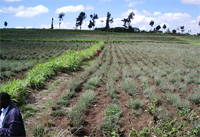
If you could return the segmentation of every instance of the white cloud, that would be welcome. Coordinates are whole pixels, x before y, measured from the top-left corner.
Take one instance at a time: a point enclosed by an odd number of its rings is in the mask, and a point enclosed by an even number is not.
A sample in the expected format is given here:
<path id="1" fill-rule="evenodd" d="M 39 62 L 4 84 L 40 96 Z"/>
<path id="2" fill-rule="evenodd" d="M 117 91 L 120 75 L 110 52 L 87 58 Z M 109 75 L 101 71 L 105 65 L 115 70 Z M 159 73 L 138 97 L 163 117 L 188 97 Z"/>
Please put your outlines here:
<path id="1" fill-rule="evenodd" d="M 7 8 L 5 7 L 4 7 L 0 9 L 0 13 L 14 13 L 24 10 L 24 6 L 20 6 L 17 8 L 15 8 L 11 6 Z"/>
<path id="2" fill-rule="evenodd" d="M 23 0 L 21 0 L 3 0 L 6 2 L 19 2 Z"/>
<path id="3" fill-rule="evenodd" d="M 92 6 L 88 6 L 87 5 L 86 10 L 94 10 L 94 7 Z"/>
<path id="4" fill-rule="evenodd" d="M 181 12 L 177 13 L 165 13 L 159 16 L 158 15 L 158 20 L 166 21 L 171 22 L 178 22 L 188 20 L 191 16 L 189 14 L 185 13 L 179 13 Z"/>
<path id="5" fill-rule="evenodd" d="M 20 11 L 15 14 L 16 17 L 33 17 L 40 14 L 44 13 L 48 13 L 49 12 L 48 8 L 47 8 L 42 5 L 39 5 L 35 7 L 29 7 Z"/>
<path id="6" fill-rule="evenodd" d="M 56 13 L 60 13 L 65 12 L 63 13 L 74 12 L 78 12 L 86 10 L 93 10 L 95 9 L 91 6 L 88 6 L 86 7 L 82 5 L 73 6 L 71 5 L 69 6 L 67 6 L 59 8 L 56 10 Z"/>
<path id="7" fill-rule="evenodd" d="M 161 12 L 154 12 L 153 15 L 157 16 L 161 15 Z"/>
<path id="8" fill-rule="evenodd" d="M 144 3 L 142 1 L 138 1 L 130 2 L 129 0 L 126 2 L 129 2 L 128 7 L 133 7 L 137 4 L 139 4 Z"/>
<path id="9" fill-rule="evenodd" d="M 181 0 L 182 3 L 187 4 L 192 4 L 200 6 L 200 0 Z"/>

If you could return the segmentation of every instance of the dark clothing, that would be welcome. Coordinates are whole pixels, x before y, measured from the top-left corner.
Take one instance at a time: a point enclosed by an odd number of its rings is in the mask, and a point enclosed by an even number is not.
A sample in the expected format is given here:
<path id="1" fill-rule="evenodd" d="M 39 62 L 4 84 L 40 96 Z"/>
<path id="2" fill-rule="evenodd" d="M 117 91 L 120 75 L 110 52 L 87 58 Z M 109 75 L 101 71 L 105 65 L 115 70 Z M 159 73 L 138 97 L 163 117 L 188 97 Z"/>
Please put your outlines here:
<path id="1" fill-rule="evenodd" d="M 2 128 L 0 128 L 0 136 L 26 136 L 25 131 L 24 125 L 20 111 L 19 111 L 18 107 L 13 104 L 10 104 L 8 111 L 6 114 L 2 124 Z"/>

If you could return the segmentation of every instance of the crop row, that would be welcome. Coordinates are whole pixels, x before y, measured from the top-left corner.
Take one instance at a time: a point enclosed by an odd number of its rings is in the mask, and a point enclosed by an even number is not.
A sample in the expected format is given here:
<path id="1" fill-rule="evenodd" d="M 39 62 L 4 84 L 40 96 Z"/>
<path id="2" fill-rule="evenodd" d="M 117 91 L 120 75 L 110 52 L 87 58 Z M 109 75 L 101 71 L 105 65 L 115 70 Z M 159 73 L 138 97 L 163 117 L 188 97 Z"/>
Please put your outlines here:
<path id="1" fill-rule="evenodd" d="M 161 113 L 168 113 L 167 111 L 163 111 L 164 110 L 163 108 L 156 108 L 155 104 L 159 103 L 157 99 L 162 100 L 155 91 L 156 91 L 156 89 L 157 85 L 152 86 L 151 82 L 151 78 L 158 77 L 159 77 L 159 73 L 153 73 L 152 68 L 153 67 L 147 65 L 152 63 L 150 62 L 144 63 L 146 58 L 148 58 L 148 56 L 141 56 L 145 53 L 143 49 L 140 54 L 133 54 L 133 50 L 138 50 L 134 47 L 137 45 L 132 45 L 128 47 L 124 46 L 116 45 L 119 49 L 120 48 L 126 58 L 127 59 L 122 59 L 122 62 L 126 62 L 126 64 L 132 66 L 129 70 L 129 74 L 127 75 L 130 75 L 130 71 L 132 69 L 133 74 L 139 79 L 142 86 L 142 89 L 143 93 L 147 99 L 150 98 L 151 102 L 148 110 L 153 114 L 153 115 L 157 113 L 161 116 L 159 116 L 159 120 L 164 120 L 167 124 L 170 120 L 165 118 L 165 121 L 163 118 L 167 116 L 165 114 L 165 116 Z M 189 101 L 183 101 L 186 99 L 181 99 L 181 97 L 176 93 L 172 93 L 175 91 L 168 92 L 169 88 L 173 87 L 173 83 L 169 84 L 165 83 L 166 84 L 164 85 L 169 87 L 164 93 L 162 96 L 177 109 L 177 114 L 178 113 L 179 113 L 185 110 L 185 109 L 189 111 L 187 115 L 192 115 L 193 119 L 192 124 L 195 125 L 198 115 L 193 111 L 190 111 L 189 106 L 190 108 Z M 125 79 L 123 83 L 124 89 L 130 95 L 137 91 L 137 87 L 133 87 L 137 85 L 138 84 L 134 84 L 127 79 L 127 82 Z M 177 130 L 174 134 L 178 135 L 185 135 L 189 133 L 187 133 L 180 131 L 183 129 L 176 129 L 176 127 L 172 127 Z M 138 107 L 142 105 L 143 103 L 137 99 L 134 103 L 133 101 L 132 107 L 135 103 L 139 105 Z M 193 135 L 192 132 L 198 128 L 198 124 L 196 124 L 196 125 L 190 133 Z M 159 132 L 164 132 L 161 134 L 167 134 L 165 130 L 163 129 L 159 130 Z M 144 129 L 146 130 L 150 133 L 150 132 L 154 132 L 148 129 Z M 195 96 L 193 94 L 189 94 L 191 99 L 191 96 Z M 158 84 L 158 88 L 161 88 L 161 85 Z M 162 111 L 160 111 L 156 112 L 157 110 L 161 109 Z M 164 127 L 164 121 L 161 125 Z M 164 78 L 159 82 L 163 82 Z M 174 133 L 170 133 L 167 135 L 171 135 Z M 154 54 L 154 57 L 159 55 Z M 134 131 L 133 134 L 134 134 L 138 133 Z M 137 47 L 141 50 L 143 48 Z M 176 120 L 173 122 L 178 123 Z M 194 110 L 197 112 L 198 112 L 198 110 Z M 131 89 L 130 91 L 127 89 Z M 182 109 L 178 109 L 179 107 Z M 128 73 L 128 72 L 124 71 L 127 73 Z M 190 129 L 191 131 L 191 126 Z"/>
<path id="2" fill-rule="evenodd" d="M 104 43 L 102 42 L 98 42 L 100 43 L 95 44 L 88 49 L 87 49 L 80 51 L 68 51 L 64 54 L 63 55 L 53 59 L 49 60 L 47 63 L 41 64 L 36 65 L 33 69 L 29 71 L 26 78 L 22 80 L 16 80 L 10 81 L 2 85 L 1 84 L 0 90 L 3 92 L 7 92 L 10 94 L 13 101 L 18 101 L 16 102 L 20 103 L 23 101 L 22 97 L 27 97 L 24 95 L 28 95 L 28 91 L 27 93 L 26 90 L 28 87 L 35 88 L 43 88 L 45 85 L 45 81 L 52 77 L 53 76 L 59 71 L 72 71 L 77 70 L 80 66 L 81 61 L 92 57 L 97 50 L 99 50 L 104 47 Z"/>

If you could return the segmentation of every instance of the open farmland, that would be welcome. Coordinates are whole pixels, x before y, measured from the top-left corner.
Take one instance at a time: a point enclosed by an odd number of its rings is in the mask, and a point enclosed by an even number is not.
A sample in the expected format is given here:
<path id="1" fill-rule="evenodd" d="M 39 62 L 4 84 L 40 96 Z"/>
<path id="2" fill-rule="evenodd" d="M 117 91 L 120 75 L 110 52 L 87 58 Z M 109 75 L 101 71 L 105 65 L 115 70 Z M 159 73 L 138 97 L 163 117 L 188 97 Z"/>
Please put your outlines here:
<path id="1" fill-rule="evenodd" d="M 200 65 L 200 49 L 198 36 L 190 36 L 195 40 L 194 44 L 189 41 L 183 41 L 190 38 L 182 36 L 171 36 L 166 34 L 126 33 L 112 33 L 85 31 L 86 32 L 74 31 L 61 31 L 39 30 L 23 30 L 19 35 L 26 34 L 22 36 L 18 36 L 17 30 L 15 33 L 3 30 L 1 36 L 1 45 L 4 50 L 1 54 L 2 60 L 6 62 L 10 61 L 25 60 L 32 60 L 32 58 L 39 60 L 47 57 L 46 64 L 44 67 L 54 67 L 60 56 L 68 49 L 76 50 L 73 55 L 77 56 L 84 50 L 90 49 L 102 39 L 106 47 L 98 49 L 101 51 L 99 56 L 94 58 L 90 57 L 85 58 L 85 53 L 80 58 L 73 56 L 76 60 L 83 60 L 80 62 L 75 62 L 71 64 L 83 66 L 79 70 L 74 72 L 76 69 L 73 65 L 69 67 L 60 67 L 69 71 L 61 71 L 52 77 L 48 75 L 44 75 L 45 79 L 43 83 L 32 84 L 32 78 L 42 75 L 45 72 L 39 72 L 31 78 L 30 75 L 34 73 L 40 65 L 30 70 L 27 77 L 27 82 L 30 82 L 27 86 L 30 93 L 30 99 L 26 101 L 26 105 L 20 107 L 24 117 L 28 136 L 97 136 L 145 136 L 197 136 L 200 129 Z M 26 55 L 26 59 L 21 59 L 21 54 Z M 72 57 L 67 55 L 66 59 Z M 10 51 L 6 49 L 10 46 Z M 50 59 L 56 58 L 55 61 Z M 40 55 L 44 57 L 39 58 Z"/>

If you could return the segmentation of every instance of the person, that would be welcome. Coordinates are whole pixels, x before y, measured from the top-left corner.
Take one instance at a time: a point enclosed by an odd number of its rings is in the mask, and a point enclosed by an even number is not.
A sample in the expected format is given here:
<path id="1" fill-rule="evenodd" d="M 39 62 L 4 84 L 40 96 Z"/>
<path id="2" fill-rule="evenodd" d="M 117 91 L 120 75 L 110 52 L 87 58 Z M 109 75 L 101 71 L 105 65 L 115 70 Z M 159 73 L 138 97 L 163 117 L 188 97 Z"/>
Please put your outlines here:
<path id="1" fill-rule="evenodd" d="M 10 100 L 10 96 L 9 94 L 5 92 L 1 92 L 0 95 L 0 128 L 0 136 L 26 136 L 25 127 L 24 129 L 24 124 L 20 111 L 17 106 L 11 103 Z"/>

